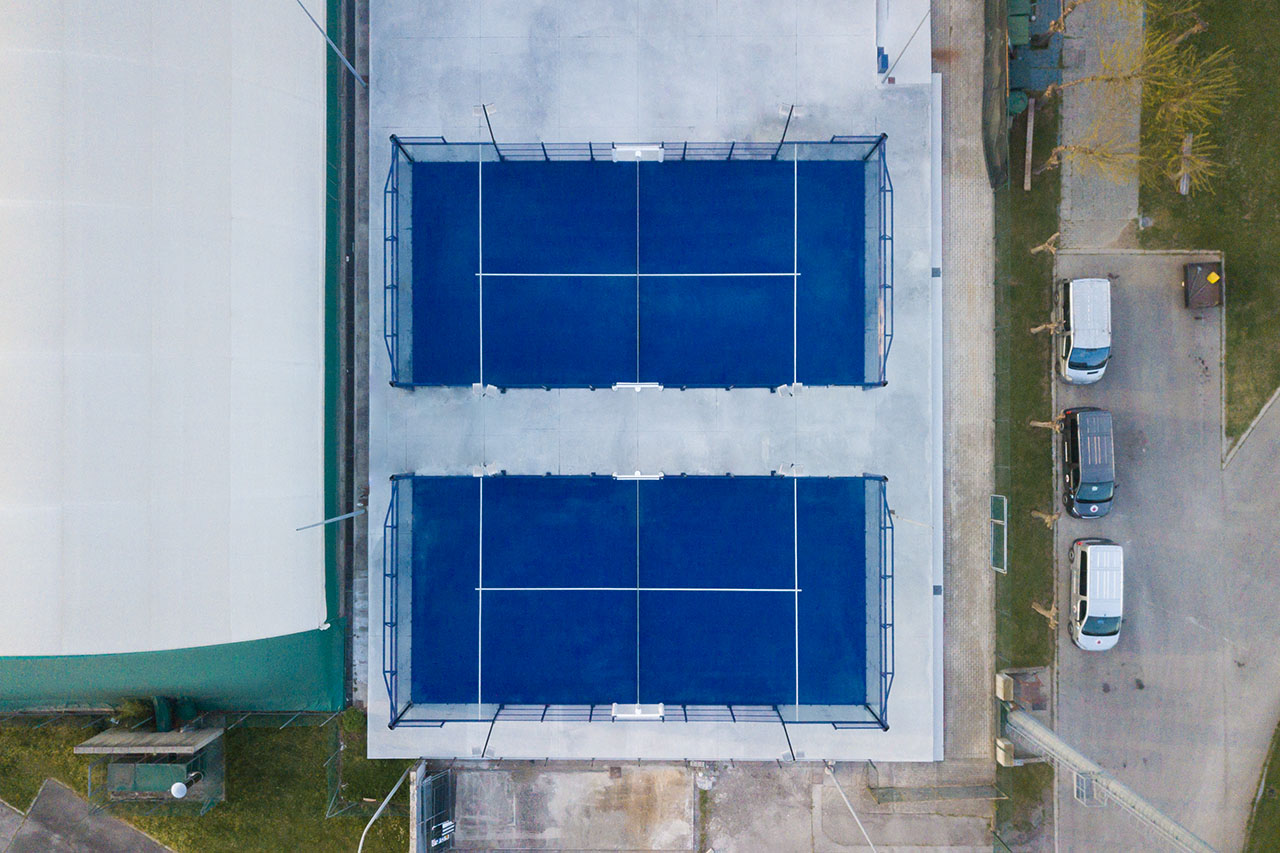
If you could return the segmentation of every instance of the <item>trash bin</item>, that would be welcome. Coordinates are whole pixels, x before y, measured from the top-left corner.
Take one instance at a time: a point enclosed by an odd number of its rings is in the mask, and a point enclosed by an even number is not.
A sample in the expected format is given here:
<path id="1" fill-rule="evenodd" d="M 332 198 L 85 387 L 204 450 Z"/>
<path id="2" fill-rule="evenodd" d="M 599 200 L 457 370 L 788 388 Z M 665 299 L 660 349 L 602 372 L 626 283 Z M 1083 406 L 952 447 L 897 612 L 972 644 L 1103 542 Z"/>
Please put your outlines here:
<path id="1" fill-rule="evenodd" d="M 1198 262 L 1186 264 L 1184 268 L 1183 291 L 1185 307 L 1189 309 L 1200 309 L 1221 305 L 1224 281 L 1221 262 Z"/>

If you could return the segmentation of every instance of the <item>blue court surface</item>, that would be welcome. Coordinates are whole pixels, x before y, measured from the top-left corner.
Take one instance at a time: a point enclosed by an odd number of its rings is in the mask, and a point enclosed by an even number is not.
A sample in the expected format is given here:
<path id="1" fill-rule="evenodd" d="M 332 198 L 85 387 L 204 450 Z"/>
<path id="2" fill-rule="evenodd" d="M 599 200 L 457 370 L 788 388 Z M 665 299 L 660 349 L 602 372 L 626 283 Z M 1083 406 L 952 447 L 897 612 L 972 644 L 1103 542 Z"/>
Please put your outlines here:
<path id="1" fill-rule="evenodd" d="M 866 701 L 868 519 L 865 478 L 671 477 L 658 480 L 624 480 L 594 476 L 409 477 L 411 502 L 412 651 L 411 700 L 420 704 L 502 703 L 571 705 L 621 703 L 788 705 L 857 705 Z"/>
<path id="2" fill-rule="evenodd" d="M 484 162 L 417 162 L 412 165 L 412 350 L 410 384 L 578 387 L 642 381 L 685 387 L 867 384 L 868 303 L 875 317 L 875 282 L 867 283 L 866 162 L 853 160 L 682 161 L 676 162 Z"/>

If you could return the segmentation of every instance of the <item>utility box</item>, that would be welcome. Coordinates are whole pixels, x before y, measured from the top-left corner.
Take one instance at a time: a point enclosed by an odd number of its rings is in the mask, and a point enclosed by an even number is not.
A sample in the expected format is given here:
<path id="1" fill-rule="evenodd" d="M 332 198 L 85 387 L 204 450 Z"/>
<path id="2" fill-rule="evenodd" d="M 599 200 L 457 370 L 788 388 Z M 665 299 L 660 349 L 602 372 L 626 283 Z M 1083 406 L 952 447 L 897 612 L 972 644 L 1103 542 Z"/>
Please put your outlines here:
<path id="1" fill-rule="evenodd" d="M 107 765 L 106 794 L 111 797 L 122 798 L 151 795 L 168 796 L 175 783 L 185 783 L 198 774 L 203 775 L 205 768 L 205 752 L 187 761 L 175 760 L 149 760 L 112 762 Z"/>
<path id="2" fill-rule="evenodd" d="M 1009 767 L 1019 766 L 1022 762 L 1015 755 L 1015 748 L 1013 742 L 1007 738 L 999 737 L 995 739 L 995 753 L 998 766 Z"/>
<path id="3" fill-rule="evenodd" d="M 1201 309 L 1221 305 L 1224 286 L 1223 267 L 1222 262 L 1199 262 L 1186 264 L 1184 268 L 1183 291 L 1185 307 L 1189 309 Z"/>

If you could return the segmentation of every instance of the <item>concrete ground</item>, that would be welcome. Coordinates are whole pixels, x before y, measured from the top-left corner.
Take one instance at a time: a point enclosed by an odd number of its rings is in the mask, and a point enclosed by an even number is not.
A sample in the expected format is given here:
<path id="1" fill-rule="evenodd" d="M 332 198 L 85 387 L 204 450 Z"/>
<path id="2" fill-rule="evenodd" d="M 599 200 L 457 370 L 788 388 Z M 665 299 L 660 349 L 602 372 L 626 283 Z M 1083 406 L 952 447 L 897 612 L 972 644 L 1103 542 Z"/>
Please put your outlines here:
<path id="1" fill-rule="evenodd" d="M 514 762 L 456 771 L 456 848 L 461 850 L 538 849 L 590 850 L 603 849 L 682 851 L 694 849 L 697 826 L 697 792 L 691 771 L 682 765 L 588 764 Z"/>
<path id="2" fill-rule="evenodd" d="M 866 764 L 853 762 L 836 766 L 835 776 L 866 831 L 864 836 L 831 776 L 818 765 L 738 765 L 714 770 L 709 802 L 707 846 L 720 853 L 754 853 L 765 850 L 775 853 L 833 853 L 845 850 L 869 849 L 867 836 L 878 850 L 914 850 L 989 851 L 991 847 L 989 821 L 990 803 L 982 800 L 877 804 L 866 784 Z M 903 769 L 901 782 L 923 785 L 926 775 L 933 780 L 936 764 L 924 771 L 913 765 L 895 765 Z"/>
<path id="3" fill-rule="evenodd" d="M 1076 649 L 1066 637 L 1065 614 L 1060 619 L 1056 730 L 1176 820 L 1219 849 L 1239 849 L 1266 752 L 1280 708 L 1280 624 L 1275 617 L 1275 602 L 1280 596 L 1280 496 L 1273 483 L 1280 452 L 1280 407 L 1272 407 L 1224 471 L 1221 450 L 1221 308 L 1188 312 L 1181 303 L 1181 264 L 1194 256 L 1060 252 L 1057 261 L 1057 278 L 1113 273 L 1113 361 L 1097 385 L 1074 387 L 1055 381 L 1057 409 L 1089 403 L 1112 410 L 1115 423 L 1117 486 L 1114 509 L 1104 520 L 1082 521 L 1062 515 L 1056 532 L 1060 603 L 1067 593 L 1065 555 L 1073 538 L 1086 535 L 1111 537 L 1126 548 L 1125 619 L 1118 647 L 1093 655 Z M 1114 808 L 1086 808 L 1074 801 L 1071 775 L 1060 774 L 1058 793 L 1058 842 L 1063 849 L 1160 849 L 1131 818 Z"/>
<path id="4" fill-rule="evenodd" d="M 982 144 L 983 43 L 985 26 L 982 3 L 936 0 L 932 16 L 935 71 L 942 75 L 942 130 L 943 152 L 940 188 L 943 226 L 938 245 L 942 255 L 944 466 L 945 545 L 943 615 L 944 632 L 944 734 L 946 759 L 967 761 L 977 773 L 972 782 L 992 782 L 994 724 L 991 697 L 995 660 L 994 575 L 989 568 L 987 515 L 994 486 L 994 199 L 989 183 Z"/>
<path id="5" fill-rule="evenodd" d="M 1139 199 L 1139 174 L 1136 160 L 1107 171 L 1096 168 L 1096 157 L 1067 155 L 1062 167 L 1060 218 L 1061 245 L 1069 248 L 1135 246 Z M 1110 83 L 1103 85 L 1085 84 L 1064 90 L 1060 97 L 1060 144 L 1077 148 L 1136 153 L 1138 148 L 1141 86 L 1136 83 Z M 1068 16 L 1063 48 L 1063 83 L 1100 73 L 1105 56 L 1118 45 L 1133 45 L 1135 52 L 1143 39 L 1139 2 L 1129 1 L 1081 5 Z"/>
<path id="6" fill-rule="evenodd" d="M 636 764 L 507 762 L 457 768 L 457 850 L 502 849 L 688 851 L 803 853 L 866 849 L 866 842 L 832 778 L 820 763 Z M 868 787 L 865 763 L 838 764 L 834 774 L 878 850 L 989 851 L 989 803 L 981 800 L 878 804 Z M 958 775 L 968 775 L 968 768 L 897 764 L 893 784 L 945 784 Z"/>
<path id="7" fill-rule="evenodd" d="M 807 388 L 794 395 L 751 390 L 548 391 L 517 389 L 490 396 L 468 389 L 390 389 L 381 332 L 381 264 L 371 263 L 370 456 L 370 577 L 368 607 L 381 611 L 381 538 L 390 475 L 403 472 L 471 474 L 476 470 L 572 474 L 624 471 L 888 475 L 890 504 L 897 514 L 895 591 L 896 663 L 888 732 L 796 725 L 787 736 L 777 724 L 639 726 L 550 723 L 450 724 L 443 728 L 370 729 L 370 753 L 375 756 L 736 758 L 825 757 L 928 760 L 940 757 L 940 602 L 942 587 L 941 287 L 930 274 L 932 233 L 929 30 L 922 28 L 927 2 L 896 3 L 885 46 L 898 59 L 894 84 L 880 83 L 875 73 L 875 1 L 624 2 L 546 5 L 380 0 L 370 5 L 370 190 L 377 197 L 389 162 L 388 134 L 445 136 L 454 141 L 488 139 L 472 108 L 492 103 L 494 131 L 504 141 L 777 140 L 784 122 L 778 104 L 801 104 L 788 139 L 886 132 L 895 192 L 895 333 L 885 389 Z M 368 702 L 373 719 L 387 718 L 387 696 L 376 678 Z M 381 240 L 381 207 L 371 206 L 370 241 Z M 381 631 L 369 633 L 369 662 L 381 660 Z"/>
<path id="8" fill-rule="evenodd" d="M 0 851 L 5 851 L 22 824 L 24 817 L 21 812 L 4 802 L 0 800 Z"/>
<path id="9" fill-rule="evenodd" d="M 111 816 L 93 809 L 89 803 L 65 785 L 53 780 L 46 780 L 22 822 L 5 845 L 0 845 L 2 853 L 165 853 L 170 850 L 138 830 Z M 0 818 L 0 842 L 5 841 L 6 827 L 12 824 L 12 814 Z M 8 807 L 1 807 L 0 814 L 9 811 Z"/>

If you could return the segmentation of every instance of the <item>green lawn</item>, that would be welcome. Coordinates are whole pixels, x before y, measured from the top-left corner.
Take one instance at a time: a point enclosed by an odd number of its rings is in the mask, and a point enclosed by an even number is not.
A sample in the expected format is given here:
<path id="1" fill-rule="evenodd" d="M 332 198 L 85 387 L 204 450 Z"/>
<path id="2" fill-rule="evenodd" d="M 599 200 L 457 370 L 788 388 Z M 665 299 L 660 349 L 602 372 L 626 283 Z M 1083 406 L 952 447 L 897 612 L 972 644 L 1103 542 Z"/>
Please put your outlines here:
<path id="1" fill-rule="evenodd" d="M 1223 250 L 1226 256 L 1227 306 L 1227 436 L 1239 436 L 1280 383 L 1280 231 L 1280 160 L 1276 156 L 1276 140 L 1280 138 L 1280 87 L 1275 85 L 1280 34 L 1280 15 L 1275 4 L 1242 3 L 1237 0 L 1203 0 L 1200 11 L 1210 30 L 1193 38 L 1197 49 L 1208 52 L 1224 45 L 1233 51 L 1243 96 L 1230 105 L 1211 133 L 1221 147 L 1223 174 L 1215 180 L 1214 193 L 1182 197 L 1171 189 L 1142 190 L 1141 211 L 1153 219 L 1153 227 L 1142 234 L 1144 246 Z"/>
<path id="2" fill-rule="evenodd" d="M 1009 799 L 997 801 L 996 812 L 997 833 L 1001 841 L 1013 849 L 1045 849 L 1044 841 L 1052 849 L 1051 834 L 1044 832 L 1052 819 L 1052 802 L 1050 798 L 1054 777 L 1053 766 L 1047 763 L 1036 763 L 1013 768 L 997 768 L 997 785 Z"/>
<path id="3" fill-rule="evenodd" d="M 180 853 L 274 853 L 301 850 L 323 853 L 352 853 L 368 817 L 324 818 L 328 799 L 324 762 L 330 755 L 333 737 L 331 727 L 293 726 L 287 729 L 238 727 L 227 732 L 227 799 L 203 816 L 130 816 L 129 821 Z M 71 724 L 52 724 L 39 729 L 11 725 L 0 727 L 0 798 L 25 811 L 46 777 L 56 778 L 84 794 L 86 761 L 71 754 L 72 747 L 94 732 Z M 360 712 L 348 712 L 342 720 L 343 736 L 347 741 L 344 797 L 348 800 L 381 799 L 401 773 L 406 762 L 371 762 L 362 758 L 364 722 Z M 379 853 L 402 853 L 408 846 L 407 818 L 383 814 L 371 832 L 364 850 Z"/>
<path id="4" fill-rule="evenodd" d="M 1009 498 L 1009 573 L 997 577 L 997 667 L 1043 666 L 1052 662 L 1054 638 L 1045 619 L 1030 608 L 1033 600 L 1049 607 L 1053 594 L 1053 533 L 1029 514 L 1032 509 L 1053 512 L 1052 451 L 1051 432 L 1027 426 L 1029 421 L 1050 419 L 1051 339 L 1048 334 L 1030 334 L 1027 330 L 1050 319 L 1052 296 L 1052 257 L 1047 252 L 1032 256 L 1028 251 L 1058 230 L 1059 177 L 1055 171 L 1036 177 L 1031 193 L 1022 191 L 1023 157 L 1012 157 L 1010 185 L 996 192 L 996 345 L 997 489 Z M 1035 163 L 1046 159 L 1057 137 L 1057 117 L 1051 110 L 1041 110 L 1035 119 Z M 1010 137 L 1019 151 L 1027 129 L 1025 115 L 1016 119 Z"/>
<path id="5" fill-rule="evenodd" d="M 1260 852 L 1280 850 L 1280 764 L 1275 760 L 1280 749 L 1280 728 L 1277 728 L 1271 744 L 1264 772 L 1262 795 L 1257 801 L 1249 822 L 1246 850 Z"/>
<path id="6" fill-rule="evenodd" d="M 1054 638 L 1046 620 L 1030 607 L 1034 601 L 1050 607 L 1053 599 L 1053 539 L 1051 530 L 1029 514 L 1032 509 L 1053 512 L 1052 452 L 1051 433 L 1028 426 L 1028 421 L 1051 418 L 1051 337 L 1046 334 L 1030 334 L 1028 330 L 1051 319 L 1053 258 L 1047 253 L 1032 255 L 1028 252 L 1058 230 L 1059 175 L 1055 170 L 1035 178 L 1031 193 L 1022 190 L 1026 115 L 1015 120 L 1009 139 L 1017 155 L 1010 159 L 1010 184 L 996 192 L 996 489 L 1009 498 L 1009 574 L 996 576 L 997 669 L 1049 665 L 1054 659 Z M 997 806 L 997 830 L 1007 842 L 1027 838 L 1044 819 L 1052 788 L 1052 773 L 1043 764 L 1000 769 L 997 782 L 1009 798 Z M 1036 114 L 1033 163 L 1043 163 L 1056 141 L 1058 124 L 1056 115 L 1050 108 Z"/>

